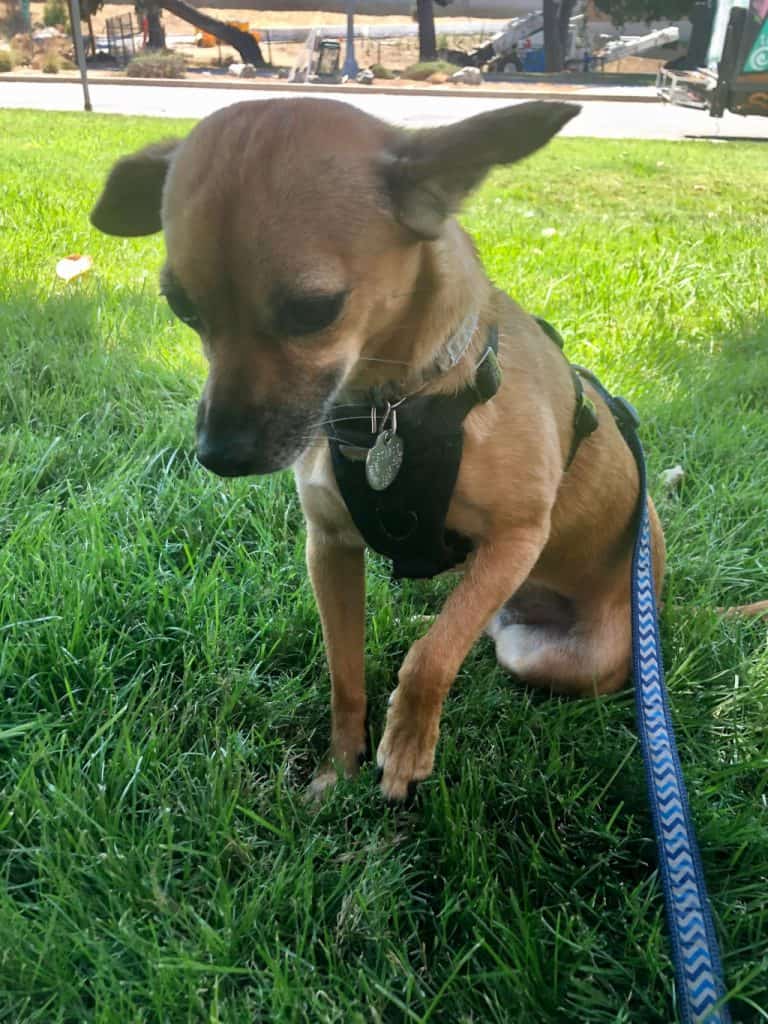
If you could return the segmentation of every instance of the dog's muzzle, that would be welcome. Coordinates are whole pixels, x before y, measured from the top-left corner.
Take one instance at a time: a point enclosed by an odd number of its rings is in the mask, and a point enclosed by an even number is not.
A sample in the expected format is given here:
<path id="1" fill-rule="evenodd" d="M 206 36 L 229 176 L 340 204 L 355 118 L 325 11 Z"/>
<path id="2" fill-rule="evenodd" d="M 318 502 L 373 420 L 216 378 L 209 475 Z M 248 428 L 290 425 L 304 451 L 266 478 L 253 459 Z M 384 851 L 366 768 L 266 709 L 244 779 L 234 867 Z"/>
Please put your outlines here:
<path id="1" fill-rule="evenodd" d="M 231 477 L 268 474 L 285 468 L 292 464 L 306 446 L 307 410 L 288 406 L 272 407 L 242 407 L 218 406 L 202 401 L 199 406 L 196 431 L 198 461 L 207 469 L 223 477 Z"/>
<path id="2" fill-rule="evenodd" d="M 209 379 L 198 407 L 196 427 L 197 457 L 201 464 L 216 474 L 226 477 L 267 474 L 284 469 L 293 464 L 311 441 L 313 433 L 323 421 L 342 379 L 341 367 L 333 367 L 318 376 L 290 381 L 273 401 L 255 403 L 237 375 L 220 379 L 213 388 Z"/>
<path id="3" fill-rule="evenodd" d="M 233 477 L 262 474 L 271 472 L 283 467 L 274 465 L 255 452 L 252 444 L 238 440 L 224 443 L 211 440 L 205 431 L 197 439 L 197 459 L 205 468 L 222 477 Z"/>
<path id="4" fill-rule="evenodd" d="M 222 477 L 232 477 L 269 474 L 286 468 L 296 459 L 305 446 L 303 442 L 298 440 L 292 444 L 282 442 L 274 446 L 265 444 L 252 434 L 216 435 L 203 428 L 197 435 L 197 459 L 207 469 Z"/>

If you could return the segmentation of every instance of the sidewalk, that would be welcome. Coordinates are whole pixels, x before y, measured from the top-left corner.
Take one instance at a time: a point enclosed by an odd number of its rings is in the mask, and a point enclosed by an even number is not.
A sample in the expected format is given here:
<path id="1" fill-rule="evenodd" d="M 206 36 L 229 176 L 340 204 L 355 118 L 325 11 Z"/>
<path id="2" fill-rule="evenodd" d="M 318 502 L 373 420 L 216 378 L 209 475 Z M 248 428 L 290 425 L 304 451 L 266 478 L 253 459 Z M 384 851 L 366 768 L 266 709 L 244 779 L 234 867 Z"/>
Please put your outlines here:
<path id="1" fill-rule="evenodd" d="M 349 82 L 344 84 L 294 83 L 272 78 L 243 79 L 203 72 L 193 72 L 183 79 L 151 79 L 129 78 L 98 71 L 88 71 L 88 83 L 124 87 L 148 86 L 175 89 L 210 89 L 292 93 L 290 92 L 375 95 L 466 98 L 531 99 L 538 97 L 549 100 L 655 103 L 660 101 L 653 86 L 588 84 L 537 81 L 532 83 L 487 81 L 482 86 L 425 86 L 419 83 L 394 85 L 386 83 L 367 86 Z M 0 75 L 0 87 L 4 83 L 42 84 L 49 85 L 80 83 L 77 72 L 65 72 L 57 75 L 7 73 Z"/>
<path id="2" fill-rule="evenodd" d="M 489 92 L 470 88 L 392 89 L 352 86 L 337 87 L 276 84 L 267 89 L 259 80 L 199 83 L 191 79 L 180 83 L 93 77 L 90 90 L 93 110 L 97 115 L 135 115 L 196 120 L 236 102 L 274 98 L 280 95 L 319 97 L 344 101 L 376 117 L 405 128 L 427 128 L 453 122 L 470 115 L 535 98 L 554 98 L 581 103 L 581 114 L 563 128 L 563 136 L 599 139 L 656 139 L 677 140 L 695 138 L 719 141 L 742 139 L 768 140 L 768 118 L 741 118 L 729 113 L 715 122 L 703 112 L 655 101 L 655 96 L 630 98 L 621 94 L 606 95 L 585 90 L 552 91 L 511 89 Z M 34 81 L 31 76 L 17 76 L 3 86 L 0 75 L 0 108 L 57 111 L 83 111 L 83 91 L 78 79 L 72 76 Z"/>

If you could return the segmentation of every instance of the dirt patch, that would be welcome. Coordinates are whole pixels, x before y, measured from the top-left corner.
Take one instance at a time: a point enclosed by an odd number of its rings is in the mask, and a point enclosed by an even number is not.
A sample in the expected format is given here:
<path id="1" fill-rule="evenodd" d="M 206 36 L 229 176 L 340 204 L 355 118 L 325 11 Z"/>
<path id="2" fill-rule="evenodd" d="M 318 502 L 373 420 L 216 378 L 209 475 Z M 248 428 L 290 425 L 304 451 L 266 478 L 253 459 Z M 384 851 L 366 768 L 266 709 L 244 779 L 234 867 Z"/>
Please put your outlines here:
<path id="1" fill-rule="evenodd" d="M 631 74 L 638 73 L 655 75 L 660 67 L 665 63 L 665 59 L 656 59 L 633 56 L 629 56 L 606 64 L 604 70 L 608 73 L 618 73 Z"/>
<path id="2" fill-rule="evenodd" d="M 269 41 L 269 30 L 274 28 L 332 26 L 346 25 L 345 14 L 320 11 L 270 11 L 199 7 L 202 12 L 223 21 L 247 22 L 262 33 L 261 43 L 264 57 L 277 67 L 292 67 L 304 48 L 304 43 L 277 43 Z M 358 62 L 363 68 L 378 62 L 393 70 L 400 70 L 418 61 L 418 40 L 415 36 L 403 39 L 381 40 L 357 39 L 355 49 Z M 174 50 L 181 52 L 190 63 L 203 67 L 239 61 L 240 57 L 234 49 L 224 45 L 208 49 L 185 44 L 174 44 Z M 106 19 L 129 14 L 136 20 L 133 4 L 107 4 L 92 18 L 94 33 L 104 36 Z M 197 31 L 193 26 L 166 11 L 163 15 L 163 24 L 168 35 L 194 35 Z M 356 25 L 402 25 L 406 19 L 402 16 L 371 16 L 359 15 L 355 18 Z M 488 39 L 488 33 L 450 38 L 450 46 L 470 51 Z M 440 38 L 454 22 L 466 22 L 466 19 L 441 18 L 436 21 L 438 45 L 448 45 Z M 33 23 L 42 22 L 44 3 L 32 2 L 30 6 Z"/>
<path id="3" fill-rule="evenodd" d="M 271 29 L 292 27 L 343 26 L 346 22 L 345 14 L 323 11 L 271 11 L 200 7 L 201 11 L 223 21 L 246 21 L 261 33 L 261 45 L 265 59 L 277 68 L 291 68 L 305 49 L 304 43 L 272 42 L 268 36 Z M 379 64 L 397 73 L 418 61 L 418 39 L 414 37 L 384 40 L 357 39 L 355 50 L 358 63 L 363 67 Z M 238 52 L 226 44 L 204 49 L 190 42 L 174 45 L 174 50 L 182 55 L 192 69 L 216 69 L 241 60 Z M 436 22 L 438 45 L 469 51 L 483 44 L 490 33 L 448 37 L 444 34 L 457 22 L 466 23 L 466 19 L 439 18 Z M 605 72 L 633 73 L 637 72 L 654 73 L 663 61 L 637 57 L 628 57 L 605 66 Z M 105 35 L 105 19 L 130 14 L 138 24 L 133 4 L 106 4 L 92 19 L 95 35 Z M 492 88 L 503 92 L 509 90 L 547 92 L 578 91 L 578 86 L 560 83 L 549 86 L 543 83 L 494 83 Z M 197 31 L 195 27 L 168 12 L 163 13 L 163 22 L 167 35 L 193 37 Z M 402 16 L 373 16 L 357 15 L 357 25 L 402 25 L 406 19 Z M 42 23 L 44 3 L 33 0 L 30 6 L 33 23 Z M 396 79 L 388 80 L 380 79 L 378 83 L 405 89 L 412 87 L 412 83 Z M 456 85 L 451 88 L 468 88 Z"/>

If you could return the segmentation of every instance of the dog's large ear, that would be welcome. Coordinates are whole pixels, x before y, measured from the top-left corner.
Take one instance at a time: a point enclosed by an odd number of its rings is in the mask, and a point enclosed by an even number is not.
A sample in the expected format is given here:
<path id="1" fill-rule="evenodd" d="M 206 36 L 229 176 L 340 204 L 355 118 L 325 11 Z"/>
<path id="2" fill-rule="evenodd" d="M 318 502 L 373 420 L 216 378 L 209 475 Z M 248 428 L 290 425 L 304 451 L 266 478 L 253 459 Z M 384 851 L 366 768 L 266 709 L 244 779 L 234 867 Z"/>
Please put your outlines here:
<path id="1" fill-rule="evenodd" d="M 492 166 L 518 161 L 543 146 L 581 110 L 580 105 L 555 102 L 534 101 L 480 114 L 451 125 L 419 131 L 406 135 L 382 156 L 381 169 L 399 221 L 424 239 L 437 238 L 447 218 L 456 211 L 466 194 L 477 186 Z"/>
<path id="2" fill-rule="evenodd" d="M 141 236 L 155 233 L 161 229 L 161 208 L 163 187 L 173 154 L 179 144 L 179 140 L 169 139 L 149 146 L 118 161 L 111 170 L 102 194 L 90 214 L 91 223 L 104 233 L 120 236 Z"/>

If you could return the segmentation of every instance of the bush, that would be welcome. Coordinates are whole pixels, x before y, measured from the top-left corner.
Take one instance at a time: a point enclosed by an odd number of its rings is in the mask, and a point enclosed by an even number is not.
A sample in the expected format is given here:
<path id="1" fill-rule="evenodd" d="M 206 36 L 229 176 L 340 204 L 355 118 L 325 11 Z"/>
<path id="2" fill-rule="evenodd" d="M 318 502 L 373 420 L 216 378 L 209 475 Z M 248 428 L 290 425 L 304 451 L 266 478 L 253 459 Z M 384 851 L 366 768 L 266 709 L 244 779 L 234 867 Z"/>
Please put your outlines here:
<path id="1" fill-rule="evenodd" d="M 61 67 L 61 63 L 58 54 L 54 53 L 49 53 L 45 58 L 42 68 L 43 73 L 48 74 L 58 74 Z"/>
<path id="2" fill-rule="evenodd" d="M 408 79 L 419 81 L 425 81 L 432 75 L 438 73 L 451 74 L 457 70 L 457 67 L 444 61 L 439 61 L 422 62 L 414 64 L 408 67 L 401 73 L 401 77 Z"/>
<path id="3" fill-rule="evenodd" d="M 0 73 L 9 72 L 19 63 L 19 57 L 13 50 L 7 49 L 2 49 L 0 52 Z"/>
<path id="4" fill-rule="evenodd" d="M 47 0 L 43 13 L 43 21 L 46 27 L 56 27 L 60 26 L 67 27 L 69 23 L 68 8 L 64 0 Z"/>
<path id="5" fill-rule="evenodd" d="M 373 73 L 375 78 L 390 80 L 396 77 L 393 71 L 379 63 L 374 63 L 370 69 Z"/>
<path id="6" fill-rule="evenodd" d="M 158 53 L 136 57 L 127 64 L 125 72 L 128 77 L 144 78 L 177 79 L 185 76 L 185 62 L 182 55 L 171 53 Z"/>

